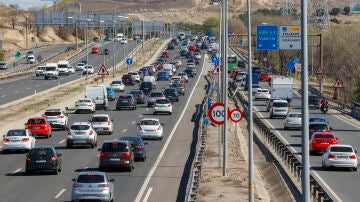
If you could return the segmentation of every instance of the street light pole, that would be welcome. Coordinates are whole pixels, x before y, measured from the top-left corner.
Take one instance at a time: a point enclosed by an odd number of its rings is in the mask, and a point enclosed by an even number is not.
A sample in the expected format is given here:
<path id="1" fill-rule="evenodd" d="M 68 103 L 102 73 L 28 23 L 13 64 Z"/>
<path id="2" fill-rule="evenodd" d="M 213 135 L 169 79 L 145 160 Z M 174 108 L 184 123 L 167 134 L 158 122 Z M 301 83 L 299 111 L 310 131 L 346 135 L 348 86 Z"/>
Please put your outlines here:
<path id="1" fill-rule="evenodd" d="M 113 48 L 114 46 L 113 50 L 114 48 L 113 53 L 114 51 L 113 55 L 114 53 L 113 58 L 114 58 L 113 61 L 113 78 L 115 77 L 115 73 L 116 59 L 116 46 L 114 38 L 115 40 L 115 19 L 113 22 Z"/>

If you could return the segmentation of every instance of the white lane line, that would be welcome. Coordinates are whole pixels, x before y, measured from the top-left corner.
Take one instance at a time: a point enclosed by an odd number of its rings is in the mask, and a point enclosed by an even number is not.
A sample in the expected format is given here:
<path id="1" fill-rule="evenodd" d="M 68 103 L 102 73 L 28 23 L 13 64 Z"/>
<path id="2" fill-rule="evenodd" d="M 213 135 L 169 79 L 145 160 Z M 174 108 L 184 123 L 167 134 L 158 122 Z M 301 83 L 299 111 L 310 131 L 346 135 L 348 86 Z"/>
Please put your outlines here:
<path id="1" fill-rule="evenodd" d="M 60 190 L 60 191 L 54 198 L 56 199 L 60 197 L 66 190 L 67 189 L 64 189 Z"/>
<path id="2" fill-rule="evenodd" d="M 143 115 L 139 115 L 139 118 L 143 117 Z"/>
<path id="3" fill-rule="evenodd" d="M 16 170 L 12 172 L 14 174 L 19 172 L 19 170 L 20 172 L 22 168 L 20 168 L 16 169 Z"/>
<path id="4" fill-rule="evenodd" d="M 127 130 L 128 129 L 125 129 L 121 132 L 125 133 Z"/>
<path id="5" fill-rule="evenodd" d="M 65 139 L 61 140 L 58 144 L 61 144 L 65 142 L 67 140 Z"/>
<path id="6" fill-rule="evenodd" d="M 28 90 L 30 90 L 30 88 L 25 88 Z"/>
<path id="7" fill-rule="evenodd" d="M 143 200 L 143 202 L 147 202 L 149 197 L 151 193 L 153 188 L 151 187 L 150 186 Z"/>
<path id="8" fill-rule="evenodd" d="M 0 97 L 6 97 L 8 95 L 3 95 Z"/>
<path id="9" fill-rule="evenodd" d="M 136 123 L 134 120 L 131 124 L 132 124 L 132 125 Z"/>
<path id="10" fill-rule="evenodd" d="M 175 124 L 170 134 L 156 160 L 154 164 L 147 175 L 143 184 L 140 189 L 136 198 L 134 201 L 136 202 L 140 202 L 141 199 L 145 191 L 145 190 L 149 183 L 153 175 L 165 152 L 176 130 L 182 119 L 189 104 L 191 98 L 195 90 L 198 83 L 202 77 L 205 64 L 204 62 L 203 65 L 203 66 L 200 74 L 197 81 L 194 86 L 192 90 L 184 108 L 179 118 Z M 207 55 L 204 56 L 207 58 Z"/>

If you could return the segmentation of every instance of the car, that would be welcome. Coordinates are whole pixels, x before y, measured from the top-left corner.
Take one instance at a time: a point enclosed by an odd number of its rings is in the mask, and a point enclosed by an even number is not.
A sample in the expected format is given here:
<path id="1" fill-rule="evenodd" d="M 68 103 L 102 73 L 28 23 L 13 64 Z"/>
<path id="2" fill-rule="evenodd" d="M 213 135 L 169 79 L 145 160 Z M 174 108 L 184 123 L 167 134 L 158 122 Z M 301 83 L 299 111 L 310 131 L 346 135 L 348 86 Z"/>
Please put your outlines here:
<path id="1" fill-rule="evenodd" d="M 311 95 L 308 95 L 308 104 L 309 108 L 313 108 L 320 109 L 320 105 L 321 105 L 319 96 L 313 94 L 309 94 Z"/>
<path id="2" fill-rule="evenodd" d="M 127 38 L 125 37 L 123 38 L 121 38 L 120 41 L 121 44 L 127 44 L 128 42 Z"/>
<path id="3" fill-rule="evenodd" d="M 267 100 L 270 99 L 270 95 L 271 97 L 269 90 L 267 89 L 258 89 L 256 93 L 255 94 L 254 99 L 257 100 L 263 99 Z"/>
<path id="4" fill-rule="evenodd" d="M 45 117 L 52 127 L 53 128 L 61 128 L 65 131 L 67 128 L 68 121 L 68 117 L 62 109 L 47 109 L 42 116 Z"/>
<path id="5" fill-rule="evenodd" d="M 180 52 L 180 56 L 187 56 L 187 52 L 189 51 L 186 50 L 181 50 Z"/>
<path id="6" fill-rule="evenodd" d="M 124 108 L 133 109 L 131 110 L 136 110 L 136 101 L 133 95 L 131 94 L 120 94 L 116 102 L 116 110 L 120 110 Z"/>
<path id="7" fill-rule="evenodd" d="M 332 127 L 330 127 L 328 123 L 320 122 L 309 122 L 309 138 L 314 134 L 312 133 L 319 132 L 330 132 L 332 131 Z"/>
<path id="8" fill-rule="evenodd" d="M 252 84 L 252 94 L 255 95 L 258 91 L 259 89 L 260 91 L 261 87 L 259 84 Z"/>
<path id="9" fill-rule="evenodd" d="M 71 64 L 68 68 L 68 72 L 72 74 L 76 73 L 75 72 L 75 70 L 73 66 Z"/>
<path id="10" fill-rule="evenodd" d="M 187 65 L 196 65 L 196 60 L 194 59 L 188 59 L 187 61 Z"/>
<path id="11" fill-rule="evenodd" d="M 173 69 L 171 68 L 165 68 L 161 71 L 163 71 L 167 73 L 169 77 L 172 77 L 173 73 Z"/>
<path id="12" fill-rule="evenodd" d="M 142 82 L 141 82 L 140 86 L 140 90 L 141 90 L 146 94 L 144 95 L 149 95 L 151 91 L 155 90 L 155 84 L 154 86 L 152 82 L 148 82 L 144 81 Z"/>
<path id="13" fill-rule="evenodd" d="M 270 110 L 270 117 L 271 119 L 275 117 L 284 117 L 288 114 L 289 106 L 287 101 L 285 100 L 274 100 L 272 106 Z"/>
<path id="14" fill-rule="evenodd" d="M 125 90 L 125 86 L 123 82 L 119 80 L 115 80 L 110 83 L 110 87 L 112 87 L 114 91 L 122 91 L 122 92 Z"/>
<path id="15" fill-rule="evenodd" d="M 140 68 L 139 71 L 140 72 L 142 73 L 142 78 L 146 76 L 150 75 L 149 72 L 150 71 L 146 68 Z"/>
<path id="16" fill-rule="evenodd" d="M 86 98 L 81 98 L 75 102 L 75 113 L 87 112 L 94 113 L 95 113 L 96 108 L 96 104 L 95 103 L 92 99 Z"/>
<path id="17" fill-rule="evenodd" d="M 87 75 L 94 74 L 95 71 L 93 66 L 91 65 L 85 65 L 83 69 L 83 75 Z"/>
<path id="18" fill-rule="evenodd" d="M 133 150 L 134 156 L 134 160 L 137 161 L 145 161 L 146 159 L 146 146 L 145 148 L 146 143 L 143 141 L 141 137 L 137 136 L 123 136 L 118 140 L 122 140 L 127 141 L 130 143 Z"/>
<path id="19" fill-rule="evenodd" d="M 113 119 L 107 114 L 94 114 L 96 115 L 92 115 L 91 119 L 89 119 L 90 124 L 91 122 L 92 127 L 96 132 L 98 134 L 104 134 L 111 135 L 113 132 Z"/>
<path id="20" fill-rule="evenodd" d="M 113 168 L 124 168 L 129 172 L 131 172 L 134 168 L 134 155 L 132 147 L 129 141 L 121 140 L 105 140 L 102 146 L 100 150 L 99 148 L 100 153 L 99 168 L 99 170 L 104 171 L 102 170 Z"/>
<path id="21" fill-rule="evenodd" d="M 162 80 L 169 80 L 169 75 L 167 71 L 161 70 L 163 71 L 160 71 L 157 75 L 157 80 L 156 78 L 157 81 Z"/>
<path id="22" fill-rule="evenodd" d="M 36 70 L 35 71 L 35 76 L 43 76 L 44 74 L 45 66 L 38 66 Z"/>
<path id="23" fill-rule="evenodd" d="M 135 85 L 135 80 L 131 74 L 124 74 L 122 77 L 122 83 L 125 85 Z"/>
<path id="24" fill-rule="evenodd" d="M 178 102 L 179 100 L 179 95 L 177 89 L 172 87 L 168 87 L 163 90 L 165 97 L 172 101 Z"/>
<path id="25" fill-rule="evenodd" d="M 2 151 L 3 153 L 7 153 L 9 151 L 14 151 L 23 150 L 28 151 L 35 147 L 36 143 L 36 139 L 33 137 L 31 132 L 27 129 L 11 129 L 3 136 L 3 140 Z"/>
<path id="26" fill-rule="evenodd" d="M 93 54 L 99 54 L 99 50 L 98 47 L 92 47 L 91 52 Z"/>
<path id="27" fill-rule="evenodd" d="M 82 145 L 89 146 L 94 149 L 97 145 L 97 133 L 92 127 L 91 123 L 87 122 L 74 122 L 70 127 L 68 130 L 66 138 L 66 148 L 73 148 L 74 145 Z"/>
<path id="28" fill-rule="evenodd" d="M 190 51 L 187 51 L 186 56 L 186 58 L 190 59 L 191 57 L 191 59 L 194 58 L 194 52 Z"/>
<path id="29" fill-rule="evenodd" d="M 169 52 L 165 51 L 163 51 L 162 54 L 162 56 L 165 56 L 167 58 L 171 57 L 170 56 Z"/>
<path id="30" fill-rule="evenodd" d="M 107 48 L 105 48 L 103 52 L 104 55 L 109 55 L 109 49 Z"/>
<path id="31" fill-rule="evenodd" d="M 115 180 L 108 177 L 105 172 L 95 171 L 82 171 L 77 174 L 76 178 L 73 179 L 73 183 L 71 193 L 71 201 L 78 202 L 76 201 L 87 200 L 114 201 L 114 187 L 113 183 Z"/>
<path id="32" fill-rule="evenodd" d="M 146 102 L 146 98 L 145 95 L 142 90 L 132 90 L 128 93 L 131 94 L 134 96 L 134 97 L 136 101 L 136 103 L 143 104 L 147 103 Z"/>
<path id="33" fill-rule="evenodd" d="M 52 132 L 52 128 L 50 123 L 49 123 L 45 117 L 39 116 L 41 117 L 33 117 L 29 118 L 27 122 L 25 124 L 25 129 L 29 130 L 34 137 L 37 136 L 44 136 L 47 138 L 51 137 Z"/>
<path id="34" fill-rule="evenodd" d="M 154 105 L 153 110 L 153 114 L 164 113 L 166 113 L 170 115 L 172 114 L 172 105 L 170 100 L 166 98 L 159 98 L 161 99 L 157 99 Z"/>
<path id="35" fill-rule="evenodd" d="M 159 91 L 155 91 L 151 92 L 148 96 L 147 103 L 148 107 L 153 106 L 155 103 L 157 99 L 161 98 L 165 98 L 165 94 L 164 96 L 163 92 Z"/>
<path id="36" fill-rule="evenodd" d="M 342 168 L 350 168 L 354 171 L 357 171 L 358 162 L 357 151 L 355 151 L 351 145 L 335 144 L 328 146 L 328 147 L 325 152 L 322 156 L 322 166 L 324 169 L 328 169 L 329 167 Z"/>
<path id="37" fill-rule="evenodd" d="M 325 117 L 321 116 L 311 116 L 309 119 L 309 123 L 314 122 L 320 122 L 329 123 Z"/>
<path id="38" fill-rule="evenodd" d="M 0 62 L 0 70 L 6 70 L 7 68 L 7 63 L 5 62 Z"/>
<path id="39" fill-rule="evenodd" d="M 291 129 L 301 129 L 302 123 L 301 125 L 302 114 L 299 112 L 289 112 L 286 116 L 284 122 L 284 130 Z"/>
<path id="40" fill-rule="evenodd" d="M 185 95 L 185 87 L 184 83 L 180 80 L 176 80 L 178 81 L 174 81 L 171 85 L 170 87 L 176 88 L 178 93 L 182 95 Z"/>
<path id="41" fill-rule="evenodd" d="M 25 173 L 26 175 L 30 175 L 36 172 L 36 173 L 41 172 L 51 172 L 55 175 L 58 175 L 58 172 L 61 172 L 62 161 L 61 157 L 62 155 L 61 153 L 57 153 L 56 149 L 52 146 L 42 146 L 38 147 L 34 147 L 26 154 Z"/>
<path id="42" fill-rule="evenodd" d="M 310 154 L 321 153 L 323 153 L 327 149 L 329 145 L 338 144 L 338 140 L 333 133 L 325 132 L 315 132 L 312 136 L 309 142 L 310 146 L 309 145 L 310 153 Z"/>
<path id="43" fill-rule="evenodd" d="M 208 49 L 209 47 L 210 46 L 206 43 L 202 43 L 201 45 L 201 49 Z"/>
<path id="44" fill-rule="evenodd" d="M 78 63 L 76 67 L 75 68 L 76 71 L 83 71 L 86 64 L 84 63 Z"/>
<path id="45" fill-rule="evenodd" d="M 267 105 L 266 109 L 267 107 L 267 112 L 269 112 L 272 106 L 274 100 L 281 100 L 281 98 L 270 98 L 270 100 L 269 98 L 267 102 L 266 100 Z"/>
<path id="46" fill-rule="evenodd" d="M 188 47 L 188 51 L 193 51 L 193 53 L 196 49 L 196 46 L 195 45 L 191 45 Z"/>
<path id="47" fill-rule="evenodd" d="M 183 80 L 187 83 L 189 78 L 186 72 L 179 72 L 178 75 L 179 76 L 183 79 L 185 79 Z"/>
<path id="48" fill-rule="evenodd" d="M 108 100 L 112 100 L 111 101 L 115 100 L 115 96 L 116 96 L 115 92 L 112 87 L 108 86 L 107 88 L 106 86 Z"/>
<path id="49" fill-rule="evenodd" d="M 201 60 L 202 56 L 201 57 L 201 53 L 197 52 L 195 52 L 194 55 L 195 58 Z"/>
<path id="50" fill-rule="evenodd" d="M 261 73 L 259 79 L 260 77 L 260 81 L 269 81 L 271 77 L 269 73 L 263 73 L 265 72 Z"/>
<path id="51" fill-rule="evenodd" d="M 132 72 L 128 72 L 128 75 L 132 75 L 130 76 L 132 77 L 134 81 L 139 82 L 140 82 L 141 78 L 140 80 L 140 76 L 139 72 L 134 72 L 136 71 Z"/>
<path id="52" fill-rule="evenodd" d="M 163 138 L 163 123 L 160 123 L 160 120 L 155 118 L 142 118 L 137 124 L 137 136 L 141 137 L 143 139 L 155 139 L 162 140 Z"/>
<path id="53" fill-rule="evenodd" d="M 174 43 L 173 42 L 169 42 L 167 46 L 168 51 L 169 50 L 173 50 L 175 47 Z"/>
<path id="54" fill-rule="evenodd" d="M 114 38 L 115 43 L 116 42 L 120 42 L 123 37 L 118 37 L 118 36 Z"/>
<path id="55" fill-rule="evenodd" d="M 247 73 L 242 71 L 237 71 L 239 72 L 236 72 L 235 80 L 239 82 L 240 80 L 241 82 L 241 80 L 246 78 Z"/>

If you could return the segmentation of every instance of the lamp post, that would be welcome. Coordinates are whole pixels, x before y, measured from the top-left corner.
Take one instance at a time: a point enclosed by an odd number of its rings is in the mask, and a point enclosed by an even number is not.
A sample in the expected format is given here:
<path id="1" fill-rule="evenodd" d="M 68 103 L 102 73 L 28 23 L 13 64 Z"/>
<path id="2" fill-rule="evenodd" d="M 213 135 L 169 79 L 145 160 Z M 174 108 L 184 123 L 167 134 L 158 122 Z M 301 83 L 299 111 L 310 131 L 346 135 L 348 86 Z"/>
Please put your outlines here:
<path id="1" fill-rule="evenodd" d="M 77 27 L 78 21 L 77 19 L 74 19 L 75 21 L 75 37 L 76 51 L 78 50 L 78 31 Z M 71 16 L 66 17 L 69 19 L 73 19 L 74 18 Z"/>
<path id="2" fill-rule="evenodd" d="M 114 50 L 113 49 L 114 54 L 113 57 L 114 55 L 113 59 L 114 57 L 113 64 L 113 78 L 115 77 L 115 73 L 116 59 L 116 45 L 114 40 L 113 44 Z M 114 38 L 115 39 L 115 22 L 117 21 L 113 20 L 113 40 Z"/>

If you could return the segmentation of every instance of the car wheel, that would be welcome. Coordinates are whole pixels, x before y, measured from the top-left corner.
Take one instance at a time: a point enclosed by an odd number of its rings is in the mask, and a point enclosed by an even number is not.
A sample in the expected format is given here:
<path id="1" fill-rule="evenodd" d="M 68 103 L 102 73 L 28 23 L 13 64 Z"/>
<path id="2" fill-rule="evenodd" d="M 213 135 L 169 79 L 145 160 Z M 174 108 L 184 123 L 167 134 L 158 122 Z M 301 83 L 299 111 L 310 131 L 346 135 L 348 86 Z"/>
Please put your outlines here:
<path id="1" fill-rule="evenodd" d="M 158 113 L 155 111 L 152 113 L 155 115 Z"/>
<path id="2" fill-rule="evenodd" d="M 95 147 L 95 143 L 92 143 L 91 146 L 92 149 L 96 148 Z"/>
<path id="3" fill-rule="evenodd" d="M 30 175 L 33 173 L 29 172 L 31 171 L 25 170 L 25 175 L 29 176 Z"/>
<path id="4" fill-rule="evenodd" d="M 162 135 L 160 138 L 159 136 L 159 140 L 162 140 L 163 139 Z"/>
<path id="5" fill-rule="evenodd" d="M 62 172 L 62 169 L 60 168 L 58 168 L 58 172 Z"/>
<path id="6" fill-rule="evenodd" d="M 71 143 L 67 143 L 66 146 L 66 148 L 70 149 L 71 147 L 72 149 L 72 144 Z"/>
<path id="7" fill-rule="evenodd" d="M 63 130 L 66 131 L 67 127 L 66 123 L 63 127 Z"/>
<path id="8" fill-rule="evenodd" d="M 127 170 L 128 172 L 132 172 L 132 171 L 134 167 L 132 164 L 131 164 Z"/>
<path id="9" fill-rule="evenodd" d="M 284 130 L 287 130 L 289 128 L 285 127 L 284 126 Z"/>
<path id="10" fill-rule="evenodd" d="M 167 113 L 170 115 L 173 113 L 171 112 Z"/>
<path id="11" fill-rule="evenodd" d="M 322 168 L 326 170 L 327 170 L 327 166 L 325 164 L 323 160 L 322 163 Z"/>

